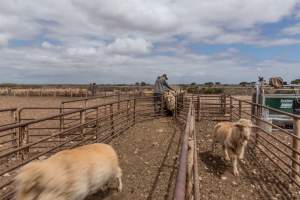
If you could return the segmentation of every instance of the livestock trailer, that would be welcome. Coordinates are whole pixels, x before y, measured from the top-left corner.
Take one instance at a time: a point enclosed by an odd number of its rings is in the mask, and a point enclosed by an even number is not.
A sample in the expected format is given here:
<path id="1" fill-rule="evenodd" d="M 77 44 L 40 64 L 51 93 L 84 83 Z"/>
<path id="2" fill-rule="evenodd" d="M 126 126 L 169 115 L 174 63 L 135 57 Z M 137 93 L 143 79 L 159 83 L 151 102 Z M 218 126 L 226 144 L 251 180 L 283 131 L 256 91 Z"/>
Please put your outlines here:
<path id="1" fill-rule="evenodd" d="M 293 114 L 300 115 L 300 85 L 286 85 L 279 89 L 276 89 L 268 85 L 258 84 L 257 83 L 255 92 L 252 97 L 253 102 L 260 104 L 267 107 Z M 274 123 L 280 126 L 291 127 L 293 123 L 293 121 L 291 117 L 275 111 L 267 109 L 262 109 L 261 117 L 266 120 Z M 256 111 L 252 110 L 252 114 Z"/>

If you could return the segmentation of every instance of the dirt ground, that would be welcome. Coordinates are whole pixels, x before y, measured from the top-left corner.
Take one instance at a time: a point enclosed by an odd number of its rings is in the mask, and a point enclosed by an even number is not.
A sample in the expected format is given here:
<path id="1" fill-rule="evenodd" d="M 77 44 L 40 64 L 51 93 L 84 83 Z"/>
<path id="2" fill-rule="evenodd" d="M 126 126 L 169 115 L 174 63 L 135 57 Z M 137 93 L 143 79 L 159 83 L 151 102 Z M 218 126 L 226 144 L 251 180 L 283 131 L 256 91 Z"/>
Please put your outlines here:
<path id="1" fill-rule="evenodd" d="M 175 124 L 172 118 L 161 118 L 137 124 L 122 135 L 114 139 L 111 143 L 115 148 L 119 156 L 120 163 L 123 173 L 123 184 L 124 188 L 122 192 L 118 193 L 114 188 L 116 188 L 116 182 L 112 182 L 110 185 L 113 189 L 109 188 L 90 197 L 86 200 L 96 200 L 100 199 L 111 200 L 149 200 L 172 199 L 174 187 L 174 181 L 176 177 L 176 164 L 179 140 L 179 137 L 181 132 L 179 126 Z"/>
<path id="2" fill-rule="evenodd" d="M 291 188 L 291 185 L 281 177 L 277 177 L 280 173 L 266 158 L 252 150 L 251 145 L 249 146 L 245 156 L 245 163 L 239 163 L 240 176 L 238 177 L 233 176 L 232 169 L 232 165 L 230 161 L 225 161 L 223 158 L 222 147 L 218 145 L 214 153 L 210 152 L 212 139 L 211 138 L 211 134 L 213 127 L 216 123 L 211 121 L 203 121 L 197 124 L 198 135 L 199 161 L 200 187 L 201 199 L 206 200 L 217 200 L 221 199 L 228 200 L 234 200 L 243 199 L 247 200 L 260 199 L 269 199 L 273 200 L 286 199 L 300 199 L 300 193 L 295 188 Z"/>
<path id="3" fill-rule="evenodd" d="M 8 108 L 12 108 L 35 107 L 55 107 L 59 108 L 62 101 L 72 100 L 75 99 L 80 99 L 77 97 L 33 97 L 35 96 L 30 97 L 8 96 L 0 96 L 0 109 Z M 52 115 L 59 114 L 59 109 L 54 110 L 50 109 L 40 109 L 38 110 L 26 110 L 22 111 L 21 117 L 25 119 L 34 119 L 46 117 Z M 110 102 L 116 100 L 115 98 L 109 98 L 92 100 L 88 101 L 87 106 L 92 106 L 98 104 Z M 0 113 L 0 125 L 5 125 L 3 124 L 11 123 L 11 116 L 9 112 Z M 73 103 L 65 104 L 65 108 L 74 108 L 83 107 L 83 102 L 77 102 Z"/>

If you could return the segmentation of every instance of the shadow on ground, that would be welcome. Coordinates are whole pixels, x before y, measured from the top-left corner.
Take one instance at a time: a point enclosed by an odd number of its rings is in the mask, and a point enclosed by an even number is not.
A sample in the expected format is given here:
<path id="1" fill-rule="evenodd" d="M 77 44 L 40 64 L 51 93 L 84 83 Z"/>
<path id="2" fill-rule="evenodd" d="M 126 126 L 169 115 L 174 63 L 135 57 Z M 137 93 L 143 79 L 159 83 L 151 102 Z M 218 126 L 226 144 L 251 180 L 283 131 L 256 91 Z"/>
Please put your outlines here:
<path id="1" fill-rule="evenodd" d="M 259 192 L 260 197 L 263 199 L 283 199 L 294 200 L 298 199 L 296 192 L 292 189 L 291 184 L 286 177 L 282 176 L 281 171 L 275 167 L 272 163 L 268 162 L 268 160 L 260 156 L 262 155 L 257 154 L 253 147 L 248 147 L 247 154 L 248 164 L 244 165 L 240 165 L 247 177 L 256 187 Z"/>
<path id="2" fill-rule="evenodd" d="M 224 161 L 222 157 L 218 155 L 216 155 L 210 151 L 205 151 L 207 152 L 201 152 L 199 155 L 201 160 L 205 165 L 208 169 L 208 173 L 209 172 L 219 177 L 223 175 L 227 169 L 228 168 L 228 164 Z"/>

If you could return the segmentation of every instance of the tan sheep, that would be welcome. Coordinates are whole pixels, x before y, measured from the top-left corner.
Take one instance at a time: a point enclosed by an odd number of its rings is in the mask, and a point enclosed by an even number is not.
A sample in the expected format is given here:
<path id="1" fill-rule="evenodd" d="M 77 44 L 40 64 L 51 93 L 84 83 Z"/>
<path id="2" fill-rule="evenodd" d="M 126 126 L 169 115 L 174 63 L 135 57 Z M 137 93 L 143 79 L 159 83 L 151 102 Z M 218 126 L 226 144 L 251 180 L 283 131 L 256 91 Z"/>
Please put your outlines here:
<path id="1" fill-rule="evenodd" d="M 235 122 L 221 122 L 217 124 L 214 128 L 213 139 L 212 147 L 212 151 L 214 151 L 215 143 L 219 143 L 222 145 L 224 153 L 225 160 L 230 160 L 228 153 L 228 150 L 231 150 L 232 154 L 233 166 L 233 172 L 235 176 L 239 176 L 239 172 L 237 168 L 237 159 L 241 159 L 240 160 L 244 159 L 244 154 L 245 148 L 250 138 L 251 132 L 251 128 L 254 127 L 251 121 L 246 119 L 240 119 L 239 121 Z"/>
<path id="2" fill-rule="evenodd" d="M 94 193 L 107 183 L 110 178 L 117 178 L 119 183 L 118 190 L 122 191 L 122 182 L 121 178 L 122 174 L 118 161 L 117 155 L 113 148 L 106 144 L 99 144 L 86 145 L 74 149 L 61 151 L 45 160 L 32 162 L 22 168 L 20 172 L 16 177 L 16 200 L 70 200 L 82 200 L 87 196 Z"/>

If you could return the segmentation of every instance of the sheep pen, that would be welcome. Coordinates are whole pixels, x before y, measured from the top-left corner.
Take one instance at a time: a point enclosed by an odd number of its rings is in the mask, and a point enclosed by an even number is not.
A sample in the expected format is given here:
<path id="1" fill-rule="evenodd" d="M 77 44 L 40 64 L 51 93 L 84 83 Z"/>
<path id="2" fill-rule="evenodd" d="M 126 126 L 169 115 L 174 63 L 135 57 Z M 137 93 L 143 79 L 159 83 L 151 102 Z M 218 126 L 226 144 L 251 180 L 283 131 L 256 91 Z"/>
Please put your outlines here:
<path id="1" fill-rule="evenodd" d="M 233 176 L 231 164 L 224 161 L 220 150 L 214 153 L 209 152 L 213 127 L 217 121 L 237 120 L 233 118 L 240 113 L 244 115 L 244 110 L 237 111 L 235 102 L 231 105 L 228 97 L 220 96 L 192 96 L 185 94 L 183 101 L 176 102 L 175 111 L 177 115 L 171 117 L 165 115 L 164 110 L 160 113 L 154 113 L 152 97 L 123 98 L 119 99 L 115 97 L 110 99 L 92 103 L 80 101 L 72 105 L 67 104 L 64 108 L 71 106 L 71 110 L 67 110 L 62 114 L 53 112 L 48 115 L 41 116 L 45 120 L 40 122 L 37 117 L 33 121 L 25 120 L 21 125 L 21 129 L 16 130 L 30 138 L 24 137 L 18 147 L 1 153 L 0 180 L 1 189 L 0 193 L 1 199 L 12 199 L 7 194 L 13 194 L 13 185 L 11 181 L 17 172 L 18 167 L 35 159 L 44 159 L 58 151 L 89 143 L 102 142 L 111 144 L 116 150 L 119 156 L 121 167 L 123 171 L 123 191 L 119 193 L 115 191 L 116 183 L 113 181 L 101 191 L 87 198 L 89 200 L 104 199 L 108 200 L 127 199 L 174 199 L 174 192 L 177 180 L 181 155 L 184 128 L 188 118 L 188 106 L 191 99 L 195 107 L 197 147 L 199 181 L 201 199 L 252 199 L 298 199 L 300 195 L 287 177 L 278 180 L 274 178 L 274 174 L 280 176 L 280 171 L 251 144 L 246 152 L 246 163 L 241 165 L 241 174 L 238 178 Z M 1 135 L 10 134 L 5 126 L 0 131 Z M 49 125 L 55 125 L 55 129 L 44 129 Z M 35 110 L 27 110 L 27 112 L 34 112 L 29 116 L 35 116 Z M 59 122 L 63 122 L 65 127 L 59 127 Z M 46 135 L 38 135 L 43 132 Z M 291 142 L 288 138 L 286 142 Z"/>

